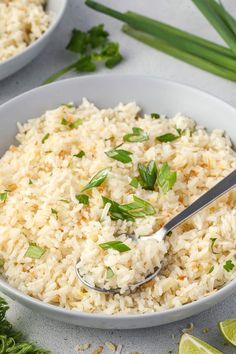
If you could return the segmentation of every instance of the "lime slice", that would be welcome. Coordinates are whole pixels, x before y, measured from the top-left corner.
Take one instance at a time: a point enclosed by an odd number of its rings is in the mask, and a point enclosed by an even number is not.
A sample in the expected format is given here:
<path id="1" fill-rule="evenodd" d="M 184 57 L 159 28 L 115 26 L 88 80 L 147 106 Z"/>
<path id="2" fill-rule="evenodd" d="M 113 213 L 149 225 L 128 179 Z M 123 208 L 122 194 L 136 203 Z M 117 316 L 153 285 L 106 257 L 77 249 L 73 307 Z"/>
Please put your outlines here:
<path id="1" fill-rule="evenodd" d="M 222 334 L 228 342 L 229 341 L 232 345 L 236 346 L 236 318 L 234 318 L 220 322 L 219 323 L 219 328 Z"/>
<path id="2" fill-rule="evenodd" d="M 208 344 L 193 336 L 188 334 L 183 334 L 180 341 L 179 346 L 179 354 L 224 354 Z"/>

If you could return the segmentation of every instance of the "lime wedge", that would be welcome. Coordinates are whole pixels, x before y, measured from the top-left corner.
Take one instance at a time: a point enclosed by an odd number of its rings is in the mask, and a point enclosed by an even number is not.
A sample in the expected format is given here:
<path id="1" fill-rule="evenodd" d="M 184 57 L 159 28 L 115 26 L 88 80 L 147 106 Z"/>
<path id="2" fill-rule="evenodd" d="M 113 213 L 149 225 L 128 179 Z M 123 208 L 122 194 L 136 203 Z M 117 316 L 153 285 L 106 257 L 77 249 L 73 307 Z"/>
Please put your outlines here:
<path id="1" fill-rule="evenodd" d="M 225 338 L 228 341 L 234 346 L 236 346 L 236 318 L 234 318 L 220 322 L 219 323 L 219 328 L 222 334 Z"/>
<path id="2" fill-rule="evenodd" d="M 180 341 L 179 346 L 179 354 L 224 354 L 208 344 L 193 336 L 188 334 L 183 334 Z"/>

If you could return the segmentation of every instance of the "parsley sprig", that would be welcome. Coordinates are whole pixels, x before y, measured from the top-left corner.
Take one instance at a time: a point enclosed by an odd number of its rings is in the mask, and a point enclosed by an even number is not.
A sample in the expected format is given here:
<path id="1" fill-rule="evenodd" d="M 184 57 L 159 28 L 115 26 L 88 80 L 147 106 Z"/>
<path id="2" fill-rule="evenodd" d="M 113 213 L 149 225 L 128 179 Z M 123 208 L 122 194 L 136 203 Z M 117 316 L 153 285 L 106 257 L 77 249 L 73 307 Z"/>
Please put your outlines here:
<path id="1" fill-rule="evenodd" d="M 86 32 L 77 29 L 73 29 L 71 38 L 66 48 L 68 50 L 79 55 L 79 57 L 76 61 L 62 69 L 57 72 L 49 77 L 44 83 L 45 84 L 51 83 L 67 73 L 71 71 L 75 71 L 79 74 L 87 72 L 93 72 L 97 70 L 97 66 L 96 63 L 102 61 L 107 68 L 111 69 L 120 63 L 123 59 L 123 58 L 119 51 L 119 44 L 114 42 L 109 41 L 109 33 L 103 29 L 105 25 L 101 24 L 93 27 Z"/>
<path id="2" fill-rule="evenodd" d="M 132 162 L 132 158 L 129 156 L 132 155 L 132 152 L 122 149 L 118 149 L 118 147 L 122 145 L 119 145 L 119 146 L 115 148 L 104 153 L 107 155 L 107 156 L 113 159 L 121 162 L 125 164 L 131 162 Z"/>

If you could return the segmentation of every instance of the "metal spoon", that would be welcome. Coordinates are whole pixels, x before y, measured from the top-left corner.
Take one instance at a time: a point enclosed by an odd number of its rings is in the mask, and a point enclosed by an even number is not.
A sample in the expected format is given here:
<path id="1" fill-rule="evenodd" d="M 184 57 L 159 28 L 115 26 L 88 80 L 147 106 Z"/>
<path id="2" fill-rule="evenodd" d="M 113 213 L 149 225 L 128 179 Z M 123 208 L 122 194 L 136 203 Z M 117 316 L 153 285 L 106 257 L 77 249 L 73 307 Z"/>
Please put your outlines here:
<path id="1" fill-rule="evenodd" d="M 168 233 L 198 212 L 236 186 L 236 170 L 235 170 L 218 183 L 195 201 L 189 206 L 177 215 L 166 224 L 158 231 L 152 235 L 144 236 L 138 238 L 133 234 L 126 234 L 127 237 L 136 240 L 147 240 L 154 239 L 159 242 L 163 240 Z M 99 292 L 113 294 L 120 293 L 120 288 L 112 289 L 106 289 L 97 287 L 92 285 L 84 279 L 79 270 L 78 262 L 75 267 L 76 273 L 80 281 L 89 288 Z M 129 290 L 132 291 L 136 290 L 140 286 L 145 284 L 151 280 L 157 275 L 161 268 L 156 268 L 153 273 L 148 275 L 145 279 L 135 284 L 128 287 Z"/>

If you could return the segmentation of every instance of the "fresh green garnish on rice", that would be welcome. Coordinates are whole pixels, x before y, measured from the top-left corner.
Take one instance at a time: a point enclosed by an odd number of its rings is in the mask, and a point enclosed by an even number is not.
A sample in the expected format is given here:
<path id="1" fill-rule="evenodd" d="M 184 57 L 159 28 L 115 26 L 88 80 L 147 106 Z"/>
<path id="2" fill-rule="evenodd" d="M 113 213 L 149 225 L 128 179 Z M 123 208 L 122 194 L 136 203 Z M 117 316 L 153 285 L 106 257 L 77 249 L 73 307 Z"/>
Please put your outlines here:
<path id="1" fill-rule="evenodd" d="M 156 138 L 158 141 L 163 142 L 171 142 L 179 138 L 181 136 L 179 135 L 175 135 L 171 133 L 166 133 L 168 134 L 161 135 Z"/>
<path id="2" fill-rule="evenodd" d="M 0 194 L 0 201 L 5 202 L 6 202 L 8 196 L 8 192 L 6 191 L 2 192 Z"/>
<path id="3" fill-rule="evenodd" d="M 69 204 L 71 202 L 69 200 L 63 199 L 58 200 L 64 203 Z"/>
<path id="4" fill-rule="evenodd" d="M 110 204 L 109 213 L 110 216 L 112 220 L 116 220 L 121 219 L 119 220 L 135 221 L 135 218 L 142 218 L 148 215 L 153 215 L 155 214 L 155 210 L 151 204 L 134 195 L 133 196 L 134 201 L 131 203 L 122 205 L 106 197 L 102 197 L 105 206 L 108 202 Z"/>
<path id="5" fill-rule="evenodd" d="M 151 118 L 154 119 L 159 119 L 160 117 L 161 116 L 157 113 L 151 113 Z"/>
<path id="6" fill-rule="evenodd" d="M 211 247 L 210 245 L 212 253 L 214 254 L 218 254 L 218 253 L 214 251 L 214 246 L 217 239 L 218 238 L 210 238 L 211 243 Z"/>
<path id="7" fill-rule="evenodd" d="M 121 162 L 125 164 L 131 162 L 132 162 L 132 158 L 129 156 L 132 155 L 132 152 L 123 149 L 119 149 L 115 148 L 111 150 L 104 153 L 107 155 L 107 156 L 113 159 Z"/>
<path id="8" fill-rule="evenodd" d="M 29 183 L 27 184 L 32 185 L 33 183 L 31 179 L 30 179 L 29 178 Z"/>
<path id="9" fill-rule="evenodd" d="M 69 126 L 71 129 L 75 129 L 76 128 L 83 123 L 83 120 L 79 118 L 74 122 L 69 124 Z"/>
<path id="10" fill-rule="evenodd" d="M 139 179 L 135 177 L 133 178 L 132 179 L 129 184 L 133 187 L 136 188 L 138 188 L 139 183 Z"/>
<path id="11" fill-rule="evenodd" d="M 61 124 L 64 125 L 68 125 L 69 122 L 63 117 L 61 121 Z"/>
<path id="12" fill-rule="evenodd" d="M 213 266 L 209 269 L 208 274 L 209 274 L 213 272 L 214 268 L 214 266 Z"/>
<path id="13" fill-rule="evenodd" d="M 0 259 L 0 267 L 3 267 L 5 262 L 3 259 Z"/>
<path id="14" fill-rule="evenodd" d="M 34 243 L 30 243 L 28 248 L 25 254 L 25 257 L 29 257 L 35 259 L 40 259 L 45 252 L 45 249 L 42 248 L 38 246 Z"/>
<path id="15" fill-rule="evenodd" d="M 73 155 L 74 157 L 81 158 L 84 156 L 85 156 L 85 152 L 82 150 L 78 153 Z"/>
<path id="16" fill-rule="evenodd" d="M 52 208 L 51 209 L 52 214 L 54 214 L 56 218 L 57 220 L 58 218 L 58 211 L 56 209 Z"/>
<path id="17" fill-rule="evenodd" d="M 158 173 L 157 168 L 155 161 L 150 161 L 146 166 L 140 163 L 138 164 L 138 168 L 140 176 L 139 181 L 144 189 L 149 190 L 154 190 L 154 188 L 157 178 Z"/>
<path id="18" fill-rule="evenodd" d="M 41 142 L 42 142 L 43 145 L 49 137 L 51 135 L 48 133 L 43 137 Z"/>
<path id="19" fill-rule="evenodd" d="M 89 196 L 88 196 L 85 194 L 78 194 L 80 195 L 76 195 L 76 199 L 78 200 L 80 204 L 89 205 Z"/>
<path id="20" fill-rule="evenodd" d="M 81 192 L 85 192 L 83 191 L 96 187 L 100 186 L 105 180 L 106 179 L 108 175 L 111 170 L 111 168 L 109 167 L 104 169 L 103 169 L 96 174 L 84 188 L 83 188 Z"/>
<path id="21" fill-rule="evenodd" d="M 118 241 L 114 240 L 116 241 L 111 241 L 99 244 L 99 247 L 105 250 L 109 249 L 113 249 L 118 251 L 122 253 L 122 252 L 126 252 L 130 250 L 130 249 L 126 244 L 121 241 L 117 240 Z"/>
<path id="22" fill-rule="evenodd" d="M 106 277 L 107 279 L 111 279 L 114 275 L 114 273 L 111 267 L 107 267 L 107 272 Z"/>
<path id="23" fill-rule="evenodd" d="M 235 266 L 233 262 L 231 261 L 233 260 L 227 260 L 225 264 L 223 266 L 224 269 L 228 272 L 232 271 Z"/>
<path id="24" fill-rule="evenodd" d="M 169 163 L 164 163 L 158 173 L 158 184 L 161 189 L 165 195 L 169 190 L 171 190 L 175 183 L 177 178 L 177 173 L 175 172 L 171 172 L 170 168 L 168 164 Z"/>
<path id="25" fill-rule="evenodd" d="M 141 142 L 149 140 L 149 135 L 143 131 L 143 129 L 137 127 L 133 127 L 132 129 L 132 133 L 131 133 L 124 135 L 123 140 L 123 141 L 128 142 L 134 143 L 135 142 Z"/>

